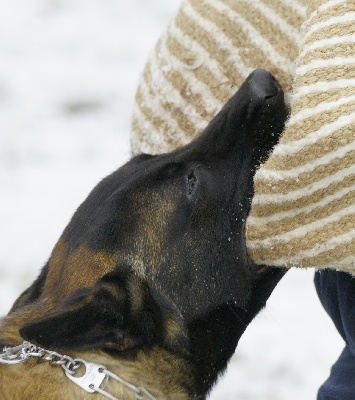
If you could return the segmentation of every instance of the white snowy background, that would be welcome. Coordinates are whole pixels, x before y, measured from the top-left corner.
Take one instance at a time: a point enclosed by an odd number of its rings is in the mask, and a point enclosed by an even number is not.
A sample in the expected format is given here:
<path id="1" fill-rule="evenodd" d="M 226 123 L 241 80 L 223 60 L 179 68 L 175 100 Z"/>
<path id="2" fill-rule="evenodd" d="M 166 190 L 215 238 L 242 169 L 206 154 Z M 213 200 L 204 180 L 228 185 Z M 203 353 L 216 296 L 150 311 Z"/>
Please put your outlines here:
<path id="1" fill-rule="evenodd" d="M 76 208 L 98 181 L 124 163 L 129 157 L 129 124 L 134 94 L 138 78 L 148 54 L 167 22 L 179 5 L 179 0 L 0 0 L 0 315 L 4 315 L 18 295 L 32 282 L 47 259 L 53 246 Z M 247 330 L 226 373 L 211 394 L 212 400 L 300 400 L 315 399 L 318 387 L 326 378 L 343 345 L 330 320 L 321 307 L 313 286 L 313 271 L 290 271 L 274 292 L 266 307 Z"/>

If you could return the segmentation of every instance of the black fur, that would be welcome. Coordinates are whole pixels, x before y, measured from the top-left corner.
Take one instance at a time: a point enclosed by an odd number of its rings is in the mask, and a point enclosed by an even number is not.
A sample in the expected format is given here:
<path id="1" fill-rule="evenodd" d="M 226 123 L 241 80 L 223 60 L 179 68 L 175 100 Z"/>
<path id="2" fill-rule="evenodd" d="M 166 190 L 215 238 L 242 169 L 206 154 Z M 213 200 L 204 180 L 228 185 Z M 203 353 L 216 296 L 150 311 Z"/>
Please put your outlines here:
<path id="1" fill-rule="evenodd" d="M 225 367 L 246 327 L 263 306 L 285 271 L 270 269 L 260 273 L 248 258 L 245 243 L 245 224 L 253 192 L 253 176 L 261 161 L 265 159 L 277 141 L 286 119 L 286 111 L 281 88 L 267 71 L 256 70 L 247 80 L 200 136 L 194 142 L 171 153 L 158 156 L 143 155 L 136 157 L 101 182 L 78 209 L 62 236 L 61 241 L 68 246 L 67 257 L 83 245 L 95 253 L 103 251 L 118 255 L 118 261 L 113 271 L 103 275 L 93 286 L 75 291 L 62 301 L 52 313 L 25 324 L 20 331 L 23 338 L 47 347 L 64 350 L 103 349 L 118 357 L 133 357 L 137 349 L 149 349 L 154 345 L 158 345 L 184 358 L 192 373 L 194 382 L 189 389 L 191 396 L 204 397 Z M 46 268 L 37 281 L 15 304 L 13 311 L 40 300 L 47 273 Z M 168 326 L 173 321 L 179 328 L 175 336 L 167 338 Z"/>

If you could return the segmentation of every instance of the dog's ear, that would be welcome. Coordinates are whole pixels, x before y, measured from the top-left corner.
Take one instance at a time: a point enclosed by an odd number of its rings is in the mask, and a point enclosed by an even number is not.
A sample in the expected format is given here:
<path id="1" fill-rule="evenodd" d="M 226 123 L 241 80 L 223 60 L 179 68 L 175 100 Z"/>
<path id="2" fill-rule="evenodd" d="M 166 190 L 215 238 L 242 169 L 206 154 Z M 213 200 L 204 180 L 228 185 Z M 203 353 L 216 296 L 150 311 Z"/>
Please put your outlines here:
<path id="1" fill-rule="evenodd" d="M 67 350 L 104 349 L 112 349 L 118 351 L 124 351 L 135 347 L 145 341 L 153 340 L 155 323 L 160 313 L 150 304 L 146 305 L 146 299 L 142 299 L 146 293 L 142 288 L 134 291 L 136 296 L 140 296 L 140 299 L 132 299 L 132 286 L 141 285 L 127 276 L 123 278 L 121 274 L 108 274 L 91 288 L 78 290 L 66 298 L 59 307 L 46 316 L 28 322 L 20 328 L 20 334 L 24 339 L 50 349 Z M 142 304 L 141 308 L 137 308 L 133 303 Z"/>
<path id="2" fill-rule="evenodd" d="M 66 350 L 79 350 L 108 347 L 127 347 L 127 333 L 124 328 L 125 322 L 122 308 L 111 293 L 101 290 L 95 293 L 90 293 L 90 290 L 84 289 L 77 292 L 65 300 L 64 304 L 57 310 L 41 318 L 35 319 L 21 327 L 20 334 L 24 339 L 44 347 Z M 73 305 L 74 297 L 79 301 L 79 305 Z"/>

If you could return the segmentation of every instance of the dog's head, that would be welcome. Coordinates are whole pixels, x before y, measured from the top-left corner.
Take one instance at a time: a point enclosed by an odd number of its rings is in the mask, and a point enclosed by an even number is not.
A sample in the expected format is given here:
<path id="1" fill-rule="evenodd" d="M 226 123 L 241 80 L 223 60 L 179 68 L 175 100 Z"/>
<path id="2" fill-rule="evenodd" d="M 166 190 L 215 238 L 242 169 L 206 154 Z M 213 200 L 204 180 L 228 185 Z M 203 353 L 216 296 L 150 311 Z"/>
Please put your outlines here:
<path id="1" fill-rule="evenodd" d="M 23 338 L 48 348 L 65 350 L 103 349 L 119 352 L 125 352 L 160 342 L 173 347 L 188 339 L 186 332 L 196 321 L 201 321 L 225 305 L 240 313 L 233 328 L 240 336 L 246 326 L 263 305 L 281 276 L 280 271 L 260 271 L 247 257 L 245 242 L 245 224 L 253 191 L 253 174 L 275 144 L 284 126 L 286 114 L 282 90 L 270 74 L 258 69 L 247 80 L 200 136 L 194 142 L 171 153 L 157 156 L 143 155 L 138 156 L 100 182 L 78 209 L 55 247 L 47 264 L 34 284 L 20 296 L 3 325 L 2 334 L 6 342 L 6 330 L 11 324 L 16 326 Z"/>

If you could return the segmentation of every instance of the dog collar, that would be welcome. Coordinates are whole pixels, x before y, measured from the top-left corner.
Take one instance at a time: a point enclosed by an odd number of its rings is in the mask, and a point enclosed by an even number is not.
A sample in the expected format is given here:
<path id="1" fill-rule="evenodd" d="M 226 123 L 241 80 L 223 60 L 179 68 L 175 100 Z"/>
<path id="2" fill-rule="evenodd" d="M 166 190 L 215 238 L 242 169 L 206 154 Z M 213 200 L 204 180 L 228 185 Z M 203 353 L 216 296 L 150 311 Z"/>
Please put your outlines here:
<path id="1" fill-rule="evenodd" d="M 54 351 L 47 350 L 25 341 L 21 345 L 13 347 L 5 347 L 0 354 L 0 364 L 9 365 L 24 363 L 31 357 L 41 359 L 48 362 L 53 365 L 57 365 L 62 367 L 67 378 L 87 392 L 92 393 L 96 392 L 112 400 L 120 400 L 109 393 L 100 387 L 104 380 L 113 379 L 119 382 L 134 392 L 137 400 L 142 400 L 146 399 L 153 400 L 158 400 L 143 387 L 138 387 L 126 381 L 122 378 L 108 370 L 105 366 L 91 362 L 78 358 L 73 359 L 69 356 L 60 354 Z M 83 376 L 75 376 L 80 367 L 86 368 Z"/>

